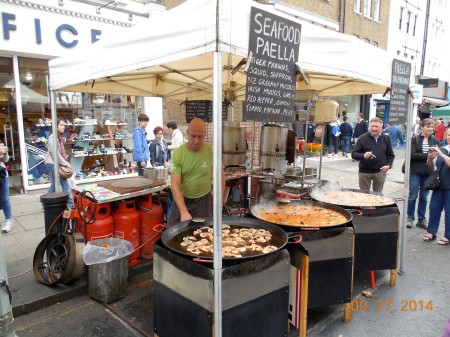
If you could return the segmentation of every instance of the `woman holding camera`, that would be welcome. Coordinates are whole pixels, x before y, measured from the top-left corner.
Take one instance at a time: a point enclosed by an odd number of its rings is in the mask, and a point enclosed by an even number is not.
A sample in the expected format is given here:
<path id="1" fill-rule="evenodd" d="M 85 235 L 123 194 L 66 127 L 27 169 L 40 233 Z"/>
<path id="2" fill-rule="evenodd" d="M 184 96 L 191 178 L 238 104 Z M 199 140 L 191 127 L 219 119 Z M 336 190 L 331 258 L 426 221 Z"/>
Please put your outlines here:
<path id="1" fill-rule="evenodd" d="M 427 229 L 426 213 L 427 201 L 429 191 L 424 189 L 424 183 L 432 171 L 431 167 L 427 166 L 427 159 L 429 150 L 435 146 L 439 146 L 439 140 L 432 136 L 434 128 L 434 121 L 430 118 L 426 118 L 420 122 L 421 129 L 421 133 L 417 136 L 411 138 L 411 159 L 410 170 L 409 191 L 407 211 L 407 228 L 412 228 L 415 217 L 416 201 L 419 196 L 417 208 L 417 217 L 418 221 L 415 226 L 425 229 Z"/>
<path id="2" fill-rule="evenodd" d="M 445 212 L 445 226 L 444 237 L 437 242 L 440 245 L 450 245 L 450 145 L 447 145 L 440 148 L 437 146 L 433 148 L 428 155 L 427 164 L 432 167 L 435 167 L 439 171 L 440 183 L 439 188 L 433 191 L 430 202 L 429 211 L 429 224 L 427 233 L 423 240 L 428 242 L 436 239 L 436 235 L 439 228 L 440 218 L 443 209 Z M 450 134 L 447 134 L 447 144 L 450 144 Z"/>

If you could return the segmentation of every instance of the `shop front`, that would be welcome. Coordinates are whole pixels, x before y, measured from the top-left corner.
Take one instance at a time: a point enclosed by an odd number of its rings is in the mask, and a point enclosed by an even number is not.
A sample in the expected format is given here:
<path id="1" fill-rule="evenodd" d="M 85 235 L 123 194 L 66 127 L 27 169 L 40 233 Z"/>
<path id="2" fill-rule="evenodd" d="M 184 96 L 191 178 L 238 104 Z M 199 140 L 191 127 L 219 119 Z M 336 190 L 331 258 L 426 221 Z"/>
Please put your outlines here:
<path id="1" fill-rule="evenodd" d="M 51 112 L 48 91 L 48 61 L 53 58 L 68 55 L 79 49 L 87 48 L 98 40 L 111 40 L 125 34 L 129 28 L 140 22 L 146 22 L 151 16 L 163 11 L 165 7 L 153 3 L 146 5 L 133 2 L 97 9 L 102 3 L 95 4 L 77 1 L 61 1 L 56 5 L 49 5 L 44 1 L 37 0 L 32 2 L 21 1 L 11 2 L 2 2 L 2 17 L 0 55 L 0 142 L 8 146 L 11 159 L 9 165 L 12 186 L 20 193 L 49 187 L 50 173 L 45 165 L 46 141 L 51 131 Z M 71 163 L 79 179 L 97 180 L 109 175 L 128 174 L 133 170 L 130 166 L 132 145 L 128 139 L 135 125 L 136 117 L 143 109 L 144 99 L 138 96 L 122 95 L 106 95 L 101 92 L 85 94 L 78 92 L 58 92 L 55 102 L 57 111 L 57 118 L 65 121 L 66 152 L 71 158 Z"/>

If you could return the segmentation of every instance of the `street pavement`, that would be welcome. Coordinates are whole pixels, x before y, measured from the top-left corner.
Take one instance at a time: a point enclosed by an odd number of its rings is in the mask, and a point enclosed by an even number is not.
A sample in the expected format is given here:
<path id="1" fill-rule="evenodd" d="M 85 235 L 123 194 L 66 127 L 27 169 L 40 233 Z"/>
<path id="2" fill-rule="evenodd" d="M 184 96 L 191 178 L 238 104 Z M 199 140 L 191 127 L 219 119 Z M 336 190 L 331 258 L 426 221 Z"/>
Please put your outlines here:
<path id="1" fill-rule="evenodd" d="M 104 305 L 91 299 L 87 294 L 86 276 L 66 285 L 46 286 L 37 282 L 32 271 L 32 261 L 35 249 L 44 236 L 44 218 L 38 194 L 11 196 L 14 224 L 11 233 L 1 235 L 10 286 L 12 290 L 16 332 L 18 336 L 153 336 L 152 277 L 152 263 L 147 261 L 130 270 L 126 297 L 109 305 Z M 449 252 L 450 246 L 437 246 L 436 241 L 427 243 L 422 240 L 425 230 L 415 227 L 405 231 L 404 257 L 401 272 L 394 287 L 389 286 L 389 271 L 376 271 L 376 289 L 370 289 L 370 276 L 368 272 L 355 273 L 353 298 L 354 310 L 350 323 L 343 323 L 343 305 L 332 306 L 308 311 L 308 336 L 343 337 L 370 336 L 440 336 L 450 316 Z M 322 157 L 321 179 L 337 181 L 345 188 L 358 188 L 357 177 L 358 163 L 343 157 L 334 158 Z M 404 155 L 404 148 L 396 151 L 396 158 L 393 169 L 389 171 L 384 191 L 387 196 L 398 198 L 404 197 L 403 175 L 400 170 Z M 307 158 L 307 166 L 319 166 L 319 158 Z M 360 294 L 364 290 L 370 290 L 373 295 L 370 299 Z M 289 336 L 297 336 L 299 331 L 291 327 Z M 443 218 L 438 237 L 443 235 Z M 399 201 L 398 205 L 401 212 L 404 204 Z"/>

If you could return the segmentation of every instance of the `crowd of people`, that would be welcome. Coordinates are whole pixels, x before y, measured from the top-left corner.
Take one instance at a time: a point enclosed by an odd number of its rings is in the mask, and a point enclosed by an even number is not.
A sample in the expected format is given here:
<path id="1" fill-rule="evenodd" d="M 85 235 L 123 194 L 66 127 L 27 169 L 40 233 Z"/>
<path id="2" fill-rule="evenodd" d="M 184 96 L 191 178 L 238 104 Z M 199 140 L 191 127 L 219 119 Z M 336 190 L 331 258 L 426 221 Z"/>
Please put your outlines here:
<path id="1" fill-rule="evenodd" d="M 411 229 L 414 225 L 428 231 L 422 240 L 429 242 L 436 239 L 442 212 L 445 211 L 445 227 L 444 236 L 436 242 L 441 245 L 450 245 L 450 239 L 450 135 L 450 121 L 446 126 L 443 120 L 435 120 L 431 118 L 422 119 L 418 118 L 412 128 L 410 165 L 409 176 L 409 189 L 406 227 Z M 354 128 L 348 124 L 346 115 L 337 133 L 338 121 L 329 124 L 328 130 L 329 146 L 329 157 L 336 156 L 340 137 L 342 141 L 342 154 L 345 158 L 348 151 L 350 134 L 350 141 L 353 146 L 351 154 L 352 159 L 359 162 L 358 178 L 360 190 L 382 193 L 388 170 L 392 167 L 395 156 L 394 150 L 407 143 L 400 127 L 394 124 L 388 125 L 383 130 L 383 121 L 378 118 L 371 119 L 369 125 L 364 119 L 363 114 L 359 114 Z M 439 188 L 433 190 L 430 202 L 428 206 L 428 195 L 430 191 L 425 188 L 426 181 L 434 170 L 438 170 L 440 181 Z M 427 220 L 427 205 L 429 215 Z"/>

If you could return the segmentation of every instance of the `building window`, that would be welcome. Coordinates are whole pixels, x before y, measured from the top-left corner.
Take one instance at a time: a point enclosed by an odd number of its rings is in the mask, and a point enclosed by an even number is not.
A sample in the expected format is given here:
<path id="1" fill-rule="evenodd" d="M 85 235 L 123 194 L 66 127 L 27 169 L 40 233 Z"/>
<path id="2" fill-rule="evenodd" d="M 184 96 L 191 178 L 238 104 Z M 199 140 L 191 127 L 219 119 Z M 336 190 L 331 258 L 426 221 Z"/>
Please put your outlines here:
<path id="1" fill-rule="evenodd" d="M 361 12 L 361 3 L 360 1 L 362 0 L 354 0 L 354 11 L 360 14 Z"/>
<path id="2" fill-rule="evenodd" d="M 374 0 L 374 20 L 378 22 L 380 22 L 380 0 Z"/>
<path id="3" fill-rule="evenodd" d="M 409 11 L 407 12 L 406 25 L 406 33 L 409 34 L 410 25 L 411 17 L 411 12 Z"/>
<path id="4" fill-rule="evenodd" d="M 413 34 L 413 36 L 415 36 L 417 21 L 418 15 L 416 14 L 414 18 Z"/>
<path id="5" fill-rule="evenodd" d="M 400 9 L 399 25 L 399 30 L 403 29 L 402 28 L 402 20 L 404 8 L 402 6 Z"/>
<path id="6" fill-rule="evenodd" d="M 371 16 L 371 0 L 364 0 L 364 16 L 368 17 L 369 19 Z"/>

